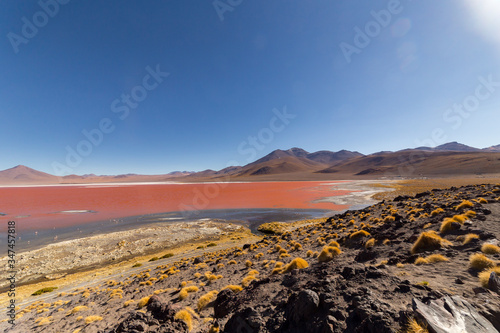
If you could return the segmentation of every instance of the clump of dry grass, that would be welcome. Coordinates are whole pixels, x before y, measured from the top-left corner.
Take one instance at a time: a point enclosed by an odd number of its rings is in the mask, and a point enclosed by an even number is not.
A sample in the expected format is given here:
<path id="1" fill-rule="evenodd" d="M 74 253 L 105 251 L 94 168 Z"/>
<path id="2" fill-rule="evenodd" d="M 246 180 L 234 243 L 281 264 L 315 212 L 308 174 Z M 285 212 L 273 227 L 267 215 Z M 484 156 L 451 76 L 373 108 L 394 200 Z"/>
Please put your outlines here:
<path id="1" fill-rule="evenodd" d="M 197 305 L 198 311 L 200 311 L 204 309 L 207 305 L 214 301 L 218 293 L 218 291 L 216 290 L 212 290 L 199 298 Z"/>
<path id="2" fill-rule="evenodd" d="M 295 269 L 303 269 L 309 267 L 309 265 L 306 260 L 303 259 L 299 257 L 293 259 L 290 263 L 284 266 L 279 273 L 284 274 L 289 272 Z"/>
<path id="3" fill-rule="evenodd" d="M 469 243 L 473 240 L 475 239 L 479 239 L 479 235 L 471 233 L 470 233 L 466 235 L 465 234 L 463 241 L 463 243 L 464 245 Z"/>
<path id="4" fill-rule="evenodd" d="M 413 319 L 409 319 L 404 330 L 398 332 L 401 333 L 429 333 L 428 329 L 424 326 L 420 325 L 415 318 L 411 318 Z"/>
<path id="5" fill-rule="evenodd" d="M 366 237 L 370 236 L 370 233 L 364 230 L 361 230 L 354 232 L 348 237 L 351 239 L 358 239 L 364 237 Z"/>
<path id="6" fill-rule="evenodd" d="M 243 290 L 243 288 L 241 286 L 237 285 L 229 285 L 223 288 L 222 289 L 222 290 L 227 289 L 228 289 L 234 292 L 235 293 Z"/>
<path id="7" fill-rule="evenodd" d="M 411 250 L 412 254 L 429 250 L 435 250 L 447 246 L 452 245 L 452 243 L 445 239 L 441 237 L 434 231 L 429 231 L 427 232 L 422 232 L 413 246 Z"/>
<path id="8" fill-rule="evenodd" d="M 471 201 L 467 200 L 463 200 L 460 204 L 455 207 L 455 210 L 459 210 L 465 208 L 470 208 L 474 207 L 474 205 Z"/>
<path id="9" fill-rule="evenodd" d="M 484 243 L 481 248 L 481 251 L 486 254 L 496 254 L 500 253 L 500 247 L 493 244 L 488 243 Z"/>
<path id="10" fill-rule="evenodd" d="M 193 327 L 193 321 L 191 313 L 187 308 L 186 308 L 177 312 L 174 317 L 176 319 L 178 319 L 182 321 L 188 326 L 188 330 L 191 331 Z"/>
<path id="11" fill-rule="evenodd" d="M 431 212 L 431 216 L 433 217 L 438 215 L 442 213 L 444 213 L 444 209 L 440 208 L 438 208 L 436 209 Z"/>
<path id="12" fill-rule="evenodd" d="M 103 317 L 95 315 L 91 315 L 93 316 L 87 316 L 85 319 L 85 323 L 88 324 L 93 323 L 91 322 L 99 321 L 103 320 Z"/>
<path id="13" fill-rule="evenodd" d="M 442 223 L 440 227 L 440 233 L 444 234 L 445 233 L 460 228 L 460 224 L 459 226 L 457 222 L 451 218 L 445 218 Z"/>
<path id="14" fill-rule="evenodd" d="M 375 245 L 376 241 L 376 239 L 374 238 L 372 238 L 365 243 L 365 248 L 368 248 L 366 249 L 373 247 Z"/>
<path id="15" fill-rule="evenodd" d="M 342 252 L 338 247 L 324 246 L 320 254 L 318 256 L 318 261 L 321 262 L 326 262 L 331 260 L 335 257 L 341 254 Z"/>
<path id="16" fill-rule="evenodd" d="M 495 267 L 495 263 L 490 259 L 483 254 L 479 253 L 475 253 L 477 254 L 472 254 L 469 259 L 469 263 L 470 267 L 478 271 Z"/>
<path id="17" fill-rule="evenodd" d="M 187 298 L 189 295 L 189 293 L 193 293 L 198 291 L 200 289 L 196 286 L 188 286 L 181 289 L 178 296 L 179 300 L 183 300 Z"/>
<path id="18" fill-rule="evenodd" d="M 415 260 L 415 264 L 418 265 L 435 263 L 440 262 L 448 261 L 448 259 L 442 255 L 440 254 L 433 254 L 423 258 L 424 257 L 420 257 Z"/>
<path id="19" fill-rule="evenodd" d="M 478 276 L 480 282 L 483 288 L 488 288 L 489 284 L 489 279 L 492 272 L 495 272 L 499 277 L 500 275 L 500 266 L 498 266 L 496 267 L 487 269 L 479 273 Z"/>

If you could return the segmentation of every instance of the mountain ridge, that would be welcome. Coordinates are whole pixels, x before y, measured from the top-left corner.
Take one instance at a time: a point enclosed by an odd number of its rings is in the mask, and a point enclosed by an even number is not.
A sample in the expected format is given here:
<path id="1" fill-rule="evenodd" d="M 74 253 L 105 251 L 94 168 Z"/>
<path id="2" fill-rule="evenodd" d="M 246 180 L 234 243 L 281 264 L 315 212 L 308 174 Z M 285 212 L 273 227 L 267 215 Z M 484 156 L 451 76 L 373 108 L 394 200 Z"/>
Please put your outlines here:
<path id="1" fill-rule="evenodd" d="M 36 170 L 23 165 L 18 165 L 0 172 L 0 184 L 8 185 L 17 184 L 99 183 L 116 182 L 201 181 L 252 180 L 299 180 L 346 179 L 350 177 L 358 178 L 405 177 L 427 176 L 500 173 L 500 144 L 481 149 L 469 146 L 456 142 L 450 142 L 434 147 L 425 147 L 409 148 L 397 151 L 382 151 L 366 155 L 360 153 L 356 151 L 342 150 L 336 151 L 322 150 L 311 153 L 301 148 L 295 147 L 285 150 L 277 149 L 253 162 L 243 166 L 230 166 L 220 170 L 213 170 L 209 169 L 197 172 L 185 171 L 174 171 L 169 173 L 157 175 L 143 175 L 132 173 L 117 175 L 97 175 L 93 174 L 58 176 Z"/>

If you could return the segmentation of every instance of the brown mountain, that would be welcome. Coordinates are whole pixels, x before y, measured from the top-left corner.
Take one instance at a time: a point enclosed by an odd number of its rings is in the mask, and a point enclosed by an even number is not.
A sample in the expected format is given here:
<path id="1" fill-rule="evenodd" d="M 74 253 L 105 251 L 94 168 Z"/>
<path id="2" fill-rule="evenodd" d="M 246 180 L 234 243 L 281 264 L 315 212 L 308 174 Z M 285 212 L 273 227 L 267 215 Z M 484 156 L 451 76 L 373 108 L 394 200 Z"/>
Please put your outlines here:
<path id="1" fill-rule="evenodd" d="M 434 177 L 487 174 L 500 174 L 500 145 L 492 146 L 488 148 L 480 149 L 468 146 L 455 142 L 451 142 L 434 148 L 424 147 L 402 150 L 395 152 L 385 151 L 367 155 L 345 150 L 334 152 L 324 150 L 310 153 L 300 148 L 293 148 L 286 150 L 276 150 L 252 163 L 242 166 L 236 166 L 228 167 L 218 171 L 209 169 L 201 172 L 176 172 L 160 175 L 146 175 L 130 174 L 111 176 L 98 176 L 93 174 L 80 176 L 74 175 L 58 177 L 31 169 L 24 166 L 19 166 L 0 172 L 0 184 L 42 184 L 69 183 L 135 182 L 182 181 L 190 182 L 197 181 L 219 181 L 242 180 L 250 181 L 265 180 L 323 180 L 365 178 L 396 177 L 420 177 L 425 176 Z"/>
<path id="2" fill-rule="evenodd" d="M 392 177 L 446 176 L 488 174 L 496 174 L 500 173 L 500 153 L 488 152 L 425 151 L 417 149 L 395 152 L 374 154 L 362 157 L 339 164 L 333 166 L 320 171 L 318 173 L 361 176 L 368 178 L 385 176 Z"/>
<path id="3" fill-rule="evenodd" d="M 484 148 L 483 151 L 494 152 L 500 152 L 500 145 L 495 145 L 497 146 L 493 146 L 486 148 Z"/>
<path id="4" fill-rule="evenodd" d="M 320 151 L 313 153 L 307 154 L 307 158 L 314 161 L 326 164 L 331 164 L 335 162 L 348 160 L 353 158 L 365 156 L 359 152 L 355 152 L 344 150 L 336 152 L 326 151 Z"/>
<path id="5" fill-rule="evenodd" d="M 59 183 L 59 177 L 51 175 L 47 173 L 41 172 L 30 168 L 23 165 L 19 165 L 12 168 L 0 171 L 0 184 L 36 184 L 55 183 Z"/>

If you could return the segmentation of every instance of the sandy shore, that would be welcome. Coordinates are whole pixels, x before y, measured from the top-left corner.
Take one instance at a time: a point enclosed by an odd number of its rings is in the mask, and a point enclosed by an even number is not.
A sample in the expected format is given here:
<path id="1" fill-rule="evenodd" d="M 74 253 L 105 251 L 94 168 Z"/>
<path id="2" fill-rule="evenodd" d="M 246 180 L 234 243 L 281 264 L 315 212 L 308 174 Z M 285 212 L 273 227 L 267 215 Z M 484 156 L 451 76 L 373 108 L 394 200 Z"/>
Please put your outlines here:
<path id="1" fill-rule="evenodd" d="M 17 263 L 18 270 L 16 278 L 18 284 L 44 280 L 58 279 L 68 273 L 83 269 L 88 269 L 134 257 L 160 252 L 166 249 L 178 246 L 184 243 L 216 238 L 236 231 L 240 231 L 245 228 L 239 225 L 224 223 L 218 223 L 211 221 L 190 222 L 176 223 L 165 225 L 150 226 L 143 228 L 99 235 L 55 243 L 49 245 L 40 249 L 17 254 Z M 7 269 L 3 269 L 0 275 L 0 288 L 5 288 L 7 284 Z M 0 261 L 0 267 L 7 267 L 7 257 L 2 257 Z"/>

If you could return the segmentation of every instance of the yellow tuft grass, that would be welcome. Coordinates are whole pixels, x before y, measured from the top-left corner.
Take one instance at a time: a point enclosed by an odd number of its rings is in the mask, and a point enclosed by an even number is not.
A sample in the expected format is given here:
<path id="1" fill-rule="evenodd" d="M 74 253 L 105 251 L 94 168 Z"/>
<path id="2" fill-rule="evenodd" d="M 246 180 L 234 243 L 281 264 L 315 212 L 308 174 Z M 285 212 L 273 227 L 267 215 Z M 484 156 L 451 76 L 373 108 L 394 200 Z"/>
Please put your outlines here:
<path id="1" fill-rule="evenodd" d="M 364 237 L 366 237 L 370 236 L 370 233 L 364 230 L 361 230 L 354 232 L 348 237 L 351 239 L 356 239 Z"/>
<path id="2" fill-rule="evenodd" d="M 91 315 L 93 316 L 87 316 L 85 319 L 85 323 L 88 324 L 93 323 L 91 322 L 99 321 L 103 320 L 103 317 L 95 315 Z"/>
<path id="3" fill-rule="evenodd" d="M 401 333 L 429 333 L 428 329 L 424 326 L 422 326 L 413 318 L 414 319 L 409 319 L 409 320 L 405 328 Z"/>
<path id="4" fill-rule="evenodd" d="M 467 200 L 463 200 L 460 204 L 455 207 L 455 210 L 459 210 L 463 208 L 470 208 L 474 207 L 474 205 L 471 201 Z"/>
<path id="5" fill-rule="evenodd" d="M 177 312 L 174 317 L 176 319 L 178 319 L 182 321 L 188 326 L 188 330 L 191 331 L 193 327 L 193 321 L 191 313 L 186 308 Z"/>
<path id="6" fill-rule="evenodd" d="M 284 266 L 281 270 L 282 271 L 276 272 L 282 274 L 290 272 L 291 270 L 298 269 L 303 269 L 309 267 L 309 265 L 306 260 L 303 259 L 299 257 L 298 257 L 294 259 L 293 259 L 290 263 Z"/>
<path id="7" fill-rule="evenodd" d="M 500 253 L 500 247 L 493 244 L 485 243 L 484 243 L 481 248 L 481 251 L 486 254 L 496 254 Z"/>
<path id="8" fill-rule="evenodd" d="M 68 312 L 68 315 L 74 314 L 78 312 L 87 310 L 89 308 L 86 306 L 80 305 L 82 306 L 77 306 Z"/>
<path id="9" fill-rule="evenodd" d="M 234 292 L 235 293 L 236 293 L 243 290 L 243 288 L 241 286 L 237 285 L 229 285 L 223 288 L 222 289 L 222 290 L 227 289 L 228 289 Z"/>
<path id="10" fill-rule="evenodd" d="M 189 286 L 182 288 L 179 293 L 178 298 L 179 300 L 183 300 L 187 298 L 189 295 L 189 293 L 197 292 L 200 289 L 196 286 Z"/>
<path id="11" fill-rule="evenodd" d="M 471 233 L 468 233 L 470 234 L 465 235 L 463 242 L 464 245 L 469 243 L 474 239 L 479 239 L 479 235 Z"/>
<path id="12" fill-rule="evenodd" d="M 440 262 L 448 261 L 448 259 L 442 255 L 438 254 L 433 254 L 423 258 L 424 257 L 419 257 L 415 260 L 415 264 L 418 265 L 435 263 Z"/>
<path id="13" fill-rule="evenodd" d="M 256 277 L 252 275 L 249 275 L 244 278 L 243 279 L 241 283 L 243 287 L 248 287 L 252 281 L 257 279 Z"/>
<path id="14" fill-rule="evenodd" d="M 475 253 L 477 254 L 472 254 L 469 259 L 469 263 L 470 267 L 476 270 L 480 271 L 486 269 L 495 267 L 495 263 L 490 259 L 483 254 L 479 253 Z"/>
<path id="15" fill-rule="evenodd" d="M 411 250 L 412 254 L 428 250 L 435 250 L 447 246 L 452 245 L 452 243 L 445 239 L 441 237 L 434 231 L 429 231 L 427 232 L 422 232 L 419 236 L 417 240 L 414 244 Z"/>
<path id="16" fill-rule="evenodd" d="M 499 276 L 500 276 L 500 266 L 498 266 L 496 267 L 487 269 L 479 273 L 478 276 L 480 282 L 483 288 L 488 288 L 488 284 L 491 273 L 494 272 Z"/>
<path id="17" fill-rule="evenodd" d="M 200 311 L 202 310 L 209 304 L 213 301 L 214 301 L 218 293 L 218 291 L 216 290 L 212 290 L 199 298 L 197 305 L 198 311 Z"/>
<path id="18" fill-rule="evenodd" d="M 438 208 L 436 209 L 431 212 L 431 216 L 433 217 L 438 215 L 445 212 L 444 211 L 442 208 Z"/>
<path id="19" fill-rule="evenodd" d="M 376 241 L 376 239 L 374 238 L 372 238 L 365 243 L 365 248 L 368 248 L 366 249 L 373 247 L 375 245 Z"/>
<path id="20" fill-rule="evenodd" d="M 326 262 L 331 260 L 335 257 L 341 254 L 342 252 L 338 247 L 324 246 L 320 254 L 318 256 L 318 261 L 321 262 Z"/>
<path id="21" fill-rule="evenodd" d="M 332 241 L 327 245 L 332 247 L 336 247 L 340 248 L 340 246 L 338 242 L 336 241 Z"/>
<path id="22" fill-rule="evenodd" d="M 149 303 L 150 296 L 146 296 L 146 297 L 141 298 L 141 301 L 140 299 L 137 305 L 138 308 L 142 308 L 147 305 L 148 301 Z"/>

